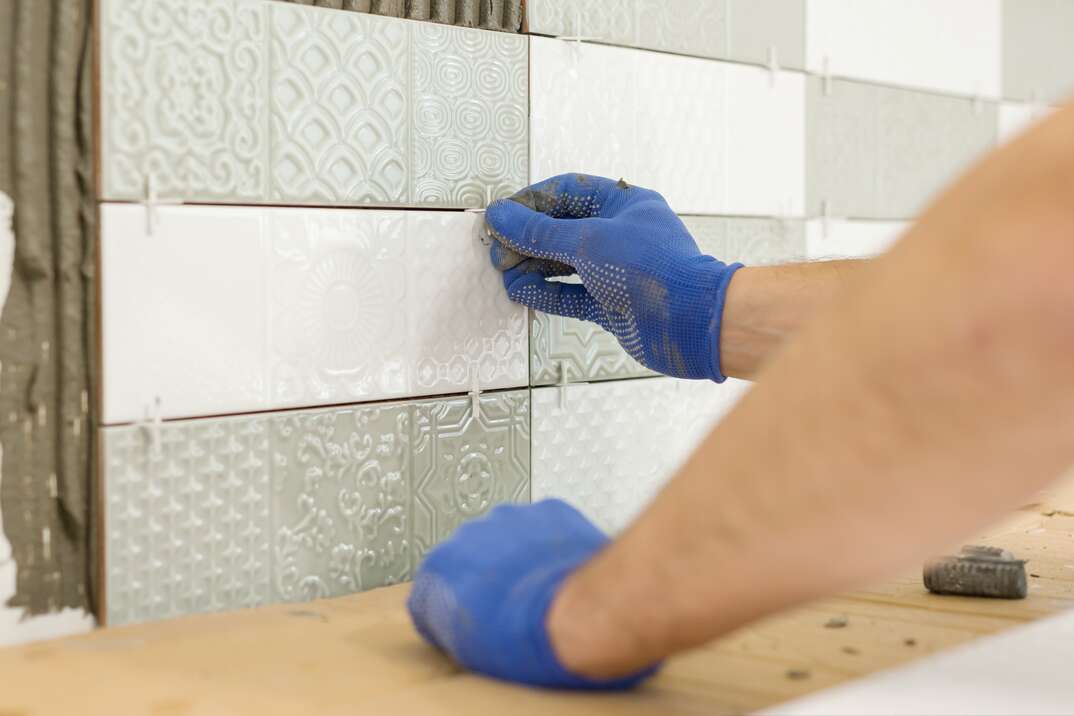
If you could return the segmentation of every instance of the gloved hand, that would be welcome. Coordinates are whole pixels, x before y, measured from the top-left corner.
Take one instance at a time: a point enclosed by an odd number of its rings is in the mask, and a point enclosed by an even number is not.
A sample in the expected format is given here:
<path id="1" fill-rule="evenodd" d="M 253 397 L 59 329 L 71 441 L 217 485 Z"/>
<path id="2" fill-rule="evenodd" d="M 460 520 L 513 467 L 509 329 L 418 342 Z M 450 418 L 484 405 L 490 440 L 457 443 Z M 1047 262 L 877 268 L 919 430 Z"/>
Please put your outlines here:
<path id="1" fill-rule="evenodd" d="M 504 282 L 511 300 L 543 312 L 595 322 L 616 336 L 625 350 L 644 367 L 679 378 L 725 380 L 720 366 L 719 343 L 724 302 L 730 280 L 741 264 L 728 265 L 701 253 L 685 226 L 658 193 L 600 177 L 572 174 L 549 178 L 487 208 L 486 221 L 494 239 L 491 250 L 493 264 L 504 273 Z M 545 280 L 577 272 L 582 285 Z"/>
<path id="2" fill-rule="evenodd" d="M 654 672 L 655 668 L 622 679 L 596 681 L 573 674 L 560 665 L 545 628 L 546 613 L 565 579 L 586 562 L 608 542 L 608 538 L 575 509 L 560 500 L 547 500 L 531 505 L 505 505 L 494 508 L 486 517 L 463 524 L 452 537 L 431 550 L 417 572 L 407 606 L 415 627 L 424 638 L 466 668 L 492 677 L 542 687 L 582 689 L 621 689 L 631 687 Z"/>

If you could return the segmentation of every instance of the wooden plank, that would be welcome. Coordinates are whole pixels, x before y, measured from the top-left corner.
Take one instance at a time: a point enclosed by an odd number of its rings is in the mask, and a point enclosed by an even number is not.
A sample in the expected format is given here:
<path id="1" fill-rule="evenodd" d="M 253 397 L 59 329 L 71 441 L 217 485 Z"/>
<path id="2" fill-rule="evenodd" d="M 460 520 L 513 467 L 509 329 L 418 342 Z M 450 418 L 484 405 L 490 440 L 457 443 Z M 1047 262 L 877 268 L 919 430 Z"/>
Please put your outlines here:
<path id="1" fill-rule="evenodd" d="M 932 596 L 921 587 L 919 574 L 908 574 L 859 591 L 820 601 L 759 622 L 671 661 L 657 679 L 636 693 L 608 695 L 536 692 L 493 682 L 463 672 L 418 640 L 405 613 L 406 585 L 305 605 L 280 605 L 255 610 L 98 631 L 94 634 L 0 651 L 4 687 L 0 692 L 0 713 L 63 714 L 159 713 L 164 714 L 348 714 L 390 709 L 394 714 L 625 714 L 702 714 L 739 713 L 766 707 L 918 658 L 1074 606 L 1074 521 L 1042 500 L 985 533 L 989 542 L 1030 558 L 1030 596 L 1021 602 Z M 834 629 L 825 625 L 833 617 L 846 617 L 846 626 Z M 56 688 L 54 674 L 63 671 L 63 689 Z"/>

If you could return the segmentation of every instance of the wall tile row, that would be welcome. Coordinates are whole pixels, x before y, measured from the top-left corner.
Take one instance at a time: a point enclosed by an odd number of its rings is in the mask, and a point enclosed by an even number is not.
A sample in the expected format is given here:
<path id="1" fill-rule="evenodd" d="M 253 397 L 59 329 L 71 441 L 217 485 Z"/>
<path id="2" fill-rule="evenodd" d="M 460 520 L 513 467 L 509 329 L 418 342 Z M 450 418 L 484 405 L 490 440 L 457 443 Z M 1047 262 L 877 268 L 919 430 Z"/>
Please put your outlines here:
<path id="1" fill-rule="evenodd" d="M 522 0 L 405 0 L 325 0 L 283 0 L 297 3 L 329 8 L 373 13 L 394 17 L 404 17 L 466 27 L 478 27 L 515 33 L 520 30 L 522 15 Z"/>
<path id="2" fill-rule="evenodd" d="M 814 73 L 972 96 L 1000 98 L 1002 87 L 1003 38 L 1001 0 L 808 0 L 806 32 L 809 70 Z"/>
<path id="3" fill-rule="evenodd" d="M 107 620 L 110 625 L 339 595 L 406 580 L 427 550 L 468 519 L 484 514 L 494 503 L 530 501 L 530 411 L 528 391 L 483 394 L 476 418 L 469 397 L 164 423 L 157 438 L 140 426 L 103 429 Z"/>
<path id="4" fill-rule="evenodd" d="M 533 437 L 532 496 L 534 501 L 556 496 L 576 506 L 602 529 L 614 533 L 620 531 L 638 514 L 714 425 L 748 391 L 749 383 L 731 380 L 719 385 L 709 382 L 656 378 L 648 380 L 618 381 L 533 389 Z"/>
<path id="5" fill-rule="evenodd" d="M 104 422 L 109 424 L 142 420 L 158 409 L 165 419 L 467 392 L 475 373 L 483 390 L 524 386 L 527 382 L 527 335 L 525 310 L 509 301 L 480 237 L 481 215 L 455 212 L 193 206 L 159 208 L 150 236 L 146 209 L 138 205 L 104 204 L 101 239 Z"/>
<path id="6" fill-rule="evenodd" d="M 767 64 L 770 59 L 770 48 L 774 48 L 777 61 L 784 67 L 803 68 L 805 55 L 803 29 L 806 0 L 590 0 L 584 3 L 573 0 L 527 0 L 529 32 L 557 36 L 583 36 L 598 42 L 706 57 Z"/>
<path id="7" fill-rule="evenodd" d="M 531 385 L 541 386 L 567 382 L 583 382 L 651 376 L 656 375 L 639 364 L 623 350 L 614 336 L 593 323 L 530 311 L 530 369 Z M 741 262 L 751 266 L 802 260 L 807 256 L 805 231 L 803 221 L 753 218 L 734 218 L 707 216 L 682 216 L 683 221 L 703 252 L 729 263 Z"/>
<path id="8" fill-rule="evenodd" d="M 840 80 L 831 81 L 829 88 L 821 78 L 809 78 L 807 93 L 807 215 L 813 216 L 827 215 L 852 218 L 907 219 L 916 216 L 930 198 L 998 141 L 998 104 Z"/>
<path id="9" fill-rule="evenodd" d="M 801 74 L 781 72 L 772 83 L 772 74 L 759 68 L 667 54 L 535 37 L 531 39 L 531 178 L 537 179 L 573 171 L 628 179 L 639 185 L 658 189 L 678 213 L 769 215 L 801 215 L 804 204 L 804 80 Z"/>
<path id="10" fill-rule="evenodd" d="M 487 196 L 506 196 L 527 183 L 527 39 L 522 36 L 413 22 L 367 14 L 257 0 L 105 0 L 102 13 L 102 197 L 111 201 L 144 198 L 149 176 L 161 197 L 210 202 L 484 206 Z"/>

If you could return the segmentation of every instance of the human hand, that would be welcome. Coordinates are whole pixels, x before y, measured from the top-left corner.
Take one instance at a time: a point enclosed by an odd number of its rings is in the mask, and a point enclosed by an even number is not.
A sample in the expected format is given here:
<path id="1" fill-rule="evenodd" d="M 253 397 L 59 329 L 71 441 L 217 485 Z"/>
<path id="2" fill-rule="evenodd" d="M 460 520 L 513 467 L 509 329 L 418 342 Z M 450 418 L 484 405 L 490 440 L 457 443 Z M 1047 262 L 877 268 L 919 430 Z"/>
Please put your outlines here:
<path id="1" fill-rule="evenodd" d="M 532 505 L 504 505 L 496 507 L 485 517 L 463 524 L 453 536 L 430 551 L 416 574 L 407 606 L 415 627 L 426 640 L 466 668 L 496 678 L 540 687 L 582 689 L 626 689 L 654 673 L 655 667 L 621 679 L 593 680 L 571 673 L 559 662 L 546 630 L 546 615 L 564 580 L 602 549 L 609 539 L 574 508 L 559 500 L 545 500 Z"/>
<path id="2" fill-rule="evenodd" d="M 682 378 L 725 380 L 720 365 L 719 342 L 724 301 L 731 278 L 741 264 L 728 265 L 702 254 L 682 222 L 658 193 L 609 179 L 572 173 L 542 181 L 488 207 L 485 218 L 494 240 L 491 249 L 492 262 L 502 272 L 510 299 L 539 311 L 591 321 L 614 334 L 626 351 L 642 365 L 664 374 Z M 580 277 L 582 285 L 546 280 L 575 273 Z"/>

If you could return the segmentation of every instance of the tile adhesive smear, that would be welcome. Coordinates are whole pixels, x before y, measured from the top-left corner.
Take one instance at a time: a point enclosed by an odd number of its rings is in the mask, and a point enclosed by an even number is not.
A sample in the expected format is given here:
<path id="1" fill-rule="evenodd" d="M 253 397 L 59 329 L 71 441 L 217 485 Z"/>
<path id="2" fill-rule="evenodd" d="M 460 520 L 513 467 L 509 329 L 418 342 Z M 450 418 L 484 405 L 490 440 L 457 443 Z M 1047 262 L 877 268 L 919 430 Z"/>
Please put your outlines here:
<path id="1" fill-rule="evenodd" d="M 0 276 L 6 278 L 0 336 L 0 644 L 87 628 L 90 624 L 90 509 L 93 458 L 89 415 L 92 331 L 94 205 L 92 178 L 89 0 L 17 0 L 0 4 L 0 218 Z"/>
<path id="2" fill-rule="evenodd" d="M 364 12 L 388 16 L 430 21 L 445 24 L 510 32 L 519 32 L 522 24 L 522 0 L 287 0 L 295 3 L 329 8 Z"/>

